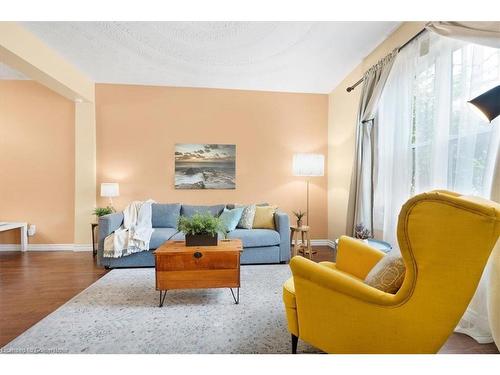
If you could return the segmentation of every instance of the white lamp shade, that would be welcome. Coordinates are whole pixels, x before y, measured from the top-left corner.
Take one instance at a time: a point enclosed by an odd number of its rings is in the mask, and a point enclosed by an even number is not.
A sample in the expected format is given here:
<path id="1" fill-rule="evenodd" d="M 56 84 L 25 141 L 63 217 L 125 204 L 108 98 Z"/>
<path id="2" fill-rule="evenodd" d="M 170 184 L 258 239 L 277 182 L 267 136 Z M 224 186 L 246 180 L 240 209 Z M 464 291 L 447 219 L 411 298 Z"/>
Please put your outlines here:
<path id="1" fill-rule="evenodd" d="M 117 183 L 101 183 L 101 197 L 115 197 L 119 196 L 119 184 Z"/>
<path id="2" fill-rule="evenodd" d="M 324 155 L 320 154 L 304 153 L 299 153 L 293 155 L 293 176 L 324 176 Z"/>

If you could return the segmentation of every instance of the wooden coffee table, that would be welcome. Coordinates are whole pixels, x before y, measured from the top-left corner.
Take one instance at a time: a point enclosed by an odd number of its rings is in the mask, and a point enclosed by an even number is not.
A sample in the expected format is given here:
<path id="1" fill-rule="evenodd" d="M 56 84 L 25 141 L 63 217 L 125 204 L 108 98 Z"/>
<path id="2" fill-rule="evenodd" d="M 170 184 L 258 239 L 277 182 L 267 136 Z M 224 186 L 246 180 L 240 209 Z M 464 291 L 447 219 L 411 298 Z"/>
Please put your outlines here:
<path id="1" fill-rule="evenodd" d="M 156 290 L 160 291 L 160 302 L 158 306 L 162 307 L 167 291 L 174 289 L 228 288 L 229 288 L 236 304 L 239 304 L 240 272 L 240 254 L 243 250 L 242 243 L 238 238 L 233 240 L 220 240 L 216 246 L 187 247 L 184 241 L 167 241 L 155 251 Z M 237 288 L 236 297 L 232 288 Z"/>

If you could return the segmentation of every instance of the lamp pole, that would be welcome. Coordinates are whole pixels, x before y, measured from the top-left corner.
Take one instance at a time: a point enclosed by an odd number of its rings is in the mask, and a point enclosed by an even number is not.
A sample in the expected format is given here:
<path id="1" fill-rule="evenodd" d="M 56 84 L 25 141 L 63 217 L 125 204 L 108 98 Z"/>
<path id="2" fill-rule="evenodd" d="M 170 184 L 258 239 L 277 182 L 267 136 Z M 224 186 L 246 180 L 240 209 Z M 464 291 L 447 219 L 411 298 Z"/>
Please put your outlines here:
<path id="1" fill-rule="evenodd" d="M 306 180 L 307 190 L 306 213 L 306 225 L 309 226 L 309 192 L 309 179 Z"/>

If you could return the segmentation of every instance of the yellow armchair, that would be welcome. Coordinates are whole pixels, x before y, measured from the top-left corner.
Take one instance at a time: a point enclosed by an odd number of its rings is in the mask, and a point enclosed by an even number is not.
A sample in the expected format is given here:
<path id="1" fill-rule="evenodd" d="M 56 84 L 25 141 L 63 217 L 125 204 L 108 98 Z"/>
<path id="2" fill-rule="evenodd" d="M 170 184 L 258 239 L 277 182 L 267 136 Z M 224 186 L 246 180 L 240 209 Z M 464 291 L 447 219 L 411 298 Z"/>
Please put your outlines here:
<path id="1" fill-rule="evenodd" d="M 500 205 L 485 199 L 461 196 L 455 193 L 444 191 L 434 191 L 413 197 L 402 208 L 399 218 L 397 232 L 399 245 L 406 267 L 405 279 L 401 288 L 396 294 L 385 293 L 364 283 L 364 278 L 381 257 L 383 253 L 361 242 L 345 236 L 340 238 L 336 263 L 328 262 L 316 263 L 299 256 L 292 258 L 290 265 L 293 276 L 283 285 L 283 295 L 289 331 L 292 335 L 292 352 L 296 352 L 298 338 L 328 353 L 436 353 L 445 342 L 456 326 L 472 298 L 490 254 L 500 234 Z"/>

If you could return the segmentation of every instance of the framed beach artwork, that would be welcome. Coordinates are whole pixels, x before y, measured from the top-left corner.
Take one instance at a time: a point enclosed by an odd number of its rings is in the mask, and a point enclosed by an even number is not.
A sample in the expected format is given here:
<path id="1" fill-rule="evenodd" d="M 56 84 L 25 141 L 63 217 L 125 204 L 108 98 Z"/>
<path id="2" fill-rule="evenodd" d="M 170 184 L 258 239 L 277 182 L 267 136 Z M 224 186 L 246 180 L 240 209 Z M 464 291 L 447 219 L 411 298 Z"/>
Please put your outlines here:
<path id="1" fill-rule="evenodd" d="M 236 145 L 228 144 L 175 144 L 175 189 L 235 189 L 235 171 Z"/>

